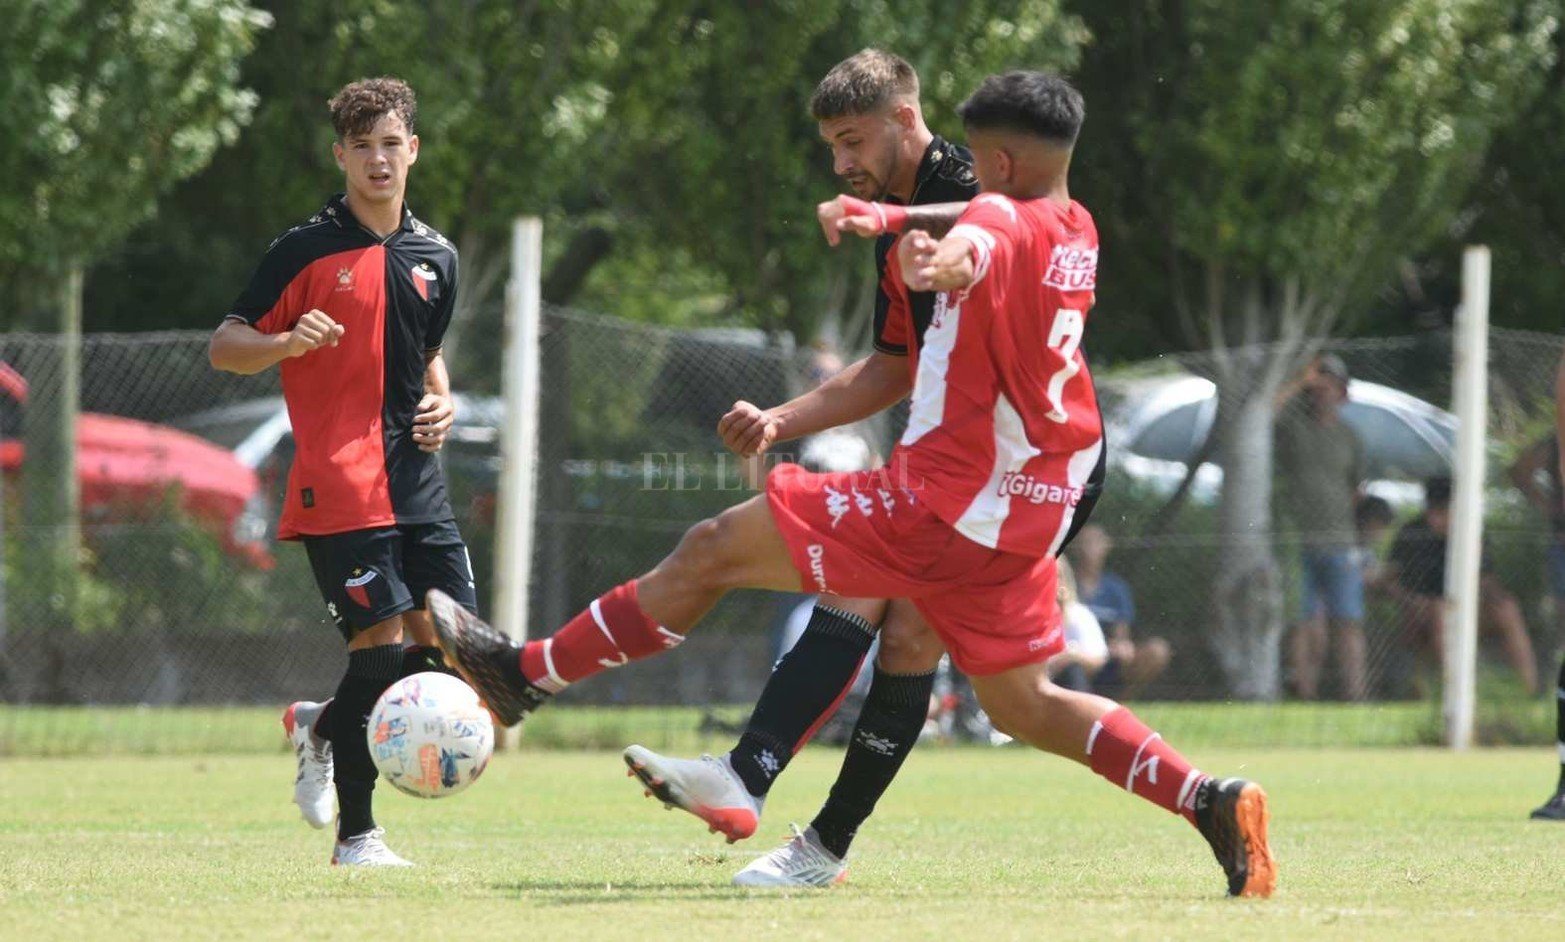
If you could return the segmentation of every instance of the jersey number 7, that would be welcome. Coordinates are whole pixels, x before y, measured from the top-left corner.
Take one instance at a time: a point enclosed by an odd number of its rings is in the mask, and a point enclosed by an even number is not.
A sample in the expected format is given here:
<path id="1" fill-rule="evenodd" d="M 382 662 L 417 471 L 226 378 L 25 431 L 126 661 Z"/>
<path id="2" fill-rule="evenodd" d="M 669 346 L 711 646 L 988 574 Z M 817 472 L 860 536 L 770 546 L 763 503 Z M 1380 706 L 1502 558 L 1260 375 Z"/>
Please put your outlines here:
<path id="1" fill-rule="evenodd" d="M 1053 375 L 1046 386 L 1046 396 L 1050 406 L 1047 417 L 1058 424 L 1069 420 L 1063 399 L 1065 384 L 1080 371 L 1080 365 L 1075 356 L 1083 337 L 1084 321 L 1083 312 L 1075 309 L 1058 309 L 1048 337 L 1048 347 L 1058 352 L 1065 362 Z"/>

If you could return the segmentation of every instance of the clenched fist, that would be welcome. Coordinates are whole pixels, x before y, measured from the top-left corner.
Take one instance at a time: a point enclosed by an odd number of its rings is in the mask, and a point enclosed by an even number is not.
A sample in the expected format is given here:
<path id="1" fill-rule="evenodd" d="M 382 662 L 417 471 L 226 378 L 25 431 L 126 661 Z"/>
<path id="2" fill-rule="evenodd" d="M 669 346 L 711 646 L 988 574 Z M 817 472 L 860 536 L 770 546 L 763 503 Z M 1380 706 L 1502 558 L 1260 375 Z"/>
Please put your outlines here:
<path id="1" fill-rule="evenodd" d="M 736 402 L 720 421 L 717 430 L 726 447 L 742 458 L 763 454 L 777 438 L 779 431 L 778 419 L 753 404 L 742 400 Z"/>
<path id="2" fill-rule="evenodd" d="M 288 357 L 299 357 L 325 346 L 336 347 L 345 330 L 344 326 L 335 322 L 329 315 L 317 309 L 313 309 L 307 313 L 302 315 L 289 334 L 286 346 Z"/>
<path id="3" fill-rule="evenodd" d="M 907 219 L 907 208 L 897 205 L 866 201 L 852 196 L 841 195 L 817 205 L 818 221 L 829 244 L 835 246 L 839 244 L 841 233 L 848 232 L 867 238 L 874 238 L 885 232 L 900 232 Z"/>

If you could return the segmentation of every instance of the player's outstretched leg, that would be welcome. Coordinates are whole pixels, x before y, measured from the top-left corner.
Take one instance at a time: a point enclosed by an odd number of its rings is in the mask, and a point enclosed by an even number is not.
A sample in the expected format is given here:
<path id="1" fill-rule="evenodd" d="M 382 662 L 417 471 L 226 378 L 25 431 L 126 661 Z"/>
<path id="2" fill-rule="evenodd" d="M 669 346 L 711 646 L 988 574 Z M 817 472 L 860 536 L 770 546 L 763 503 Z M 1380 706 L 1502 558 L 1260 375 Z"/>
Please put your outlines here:
<path id="1" fill-rule="evenodd" d="M 1530 817 L 1535 820 L 1546 820 L 1565 821 L 1565 660 L 1562 660 L 1555 693 L 1557 713 L 1557 746 L 1560 765 L 1559 779 L 1554 795 L 1546 802 L 1531 813 Z"/>
<path id="2" fill-rule="evenodd" d="M 299 701 L 289 705 L 281 720 L 296 757 L 297 771 L 294 789 L 294 801 L 306 822 L 313 828 L 322 829 L 330 825 L 336 813 L 333 783 L 333 755 L 330 741 L 315 731 L 328 703 Z"/>
<path id="3" fill-rule="evenodd" d="M 730 589 L 742 587 L 797 590 L 801 580 L 763 497 L 753 498 L 689 529 L 675 550 L 652 571 L 618 586 L 598 598 L 551 637 L 518 645 L 464 610 L 442 592 L 431 590 L 426 602 L 444 658 L 479 693 L 502 724 L 515 724 L 565 686 L 596 674 L 677 646 L 691 627 Z"/>
<path id="4" fill-rule="evenodd" d="M 1266 897 L 1275 890 L 1277 871 L 1268 838 L 1269 813 L 1266 794 L 1257 784 L 1238 779 L 1214 779 L 1199 771 L 1127 709 L 1107 699 L 1058 687 L 1049 681 L 1041 664 L 1029 664 L 988 676 L 972 678 L 982 704 L 999 729 L 1035 747 L 1086 764 L 1108 781 L 1191 821 L 1207 841 L 1226 875 L 1228 895 Z"/>

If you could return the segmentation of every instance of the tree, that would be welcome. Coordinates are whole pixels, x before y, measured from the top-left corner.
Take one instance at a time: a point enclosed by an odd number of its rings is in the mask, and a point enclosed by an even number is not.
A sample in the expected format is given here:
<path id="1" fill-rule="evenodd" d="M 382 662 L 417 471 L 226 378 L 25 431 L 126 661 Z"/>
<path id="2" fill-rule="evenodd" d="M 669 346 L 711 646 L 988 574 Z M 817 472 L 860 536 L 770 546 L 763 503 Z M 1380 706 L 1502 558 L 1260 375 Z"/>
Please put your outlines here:
<path id="1" fill-rule="evenodd" d="M 221 144 L 235 140 L 256 99 L 238 86 L 238 66 L 268 19 L 239 0 L 144 0 L 130 5 L 103 0 L 14 0 L 0 44 L 0 99 L 6 102 L 10 128 L 0 149 L 0 173 L 8 182 L 0 194 L 0 286 L 16 308 L 52 314 L 34 325 L 59 332 L 53 356 L 33 365 L 34 382 L 26 419 L 25 514 L 44 545 L 20 561 L 37 569 L 23 583 L 48 603 L 48 613 L 68 628 L 74 617 L 78 561 L 77 482 L 74 458 L 83 268 L 153 213 L 157 198 L 172 185 L 202 168 Z"/>
<path id="2" fill-rule="evenodd" d="M 953 6 L 926 0 L 791 0 L 782 11 L 777 4 L 693 4 L 671 0 L 657 19 L 664 31 L 633 51 L 632 75 L 664 74 L 659 81 L 616 89 L 615 124 L 644 140 L 614 191 L 628 229 L 640 244 L 659 250 L 671 243 L 705 260 L 728 284 L 728 317 L 805 340 L 813 336 L 824 313 L 848 308 L 848 316 L 862 321 L 871 288 L 861 256 L 829 252 L 815 234 L 814 205 L 839 188 L 806 105 L 815 85 L 830 67 L 865 46 L 880 46 L 906 56 L 921 73 L 926 114 L 937 131 L 960 138 L 953 109 L 985 75 L 1020 63 L 1055 69 L 1071 67 L 1086 36 L 1079 20 L 1062 12 L 1061 3 L 994 0 Z"/>
<path id="3" fill-rule="evenodd" d="M 262 97 L 255 119 L 240 142 L 171 196 L 164 213 L 90 280 L 89 319 L 113 297 L 156 324 L 209 325 L 231 299 L 268 240 L 313 208 L 340 174 L 331 162 L 324 100 L 348 79 L 389 71 L 407 79 L 420 96 L 422 151 L 409 193 L 414 211 L 454 239 L 464 256 L 464 288 L 450 341 L 465 378 L 494 369 L 495 344 L 463 344 L 463 337 L 495 334 L 511 218 L 522 212 L 543 216 L 547 228 L 545 300 L 564 304 L 580 297 L 650 318 L 740 322 L 810 336 L 823 311 L 845 305 L 864 267 L 825 250 L 814 231 L 813 205 L 836 188 L 805 106 L 815 82 L 833 63 L 872 42 L 908 53 L 923 73 L 933 118 L 951 132 L 952 108 L 984 74 L 1020 61 L 1058 67 L 1070 65 L 1086 33 L 1055 1 L 989 0 L 954 8 L 927 0 L 790 0 L 786 3 L 695 3 L 688 0 L 589 0 L 524 4 L 487 0 L 442 4 L 395 0 L 343 0 L 328 7 L 299 0 L 267 0 L 277 24 L 246 64 L 244 78 Z"/>
<path id="4" fill-rule="evenodd" d="M 1364 309 L 1400 259 L 1418 251 L 1447 227 L 1474 177 L 1491 139 L 1531 97 L 1551 61 L 1555 5 L 1537 0 L 1305 0 L 1259 5 L 1233 0 L 1189 0 L 1182 2 L 1083 4 L 1083 15 L 1098 41 L 1086 55 L 1082 77 L 1091 110 L 1077 188 L 1098 202 L 1108 259 L 1102 296 L 1105 307 L 1127 300 L 1167 337 L 1205 348 L 1219 393 L 1215 449 L 1224 471 L 1214 651 L 1238 697 L 1262 699 L 1277 697 L 1282 590 L 1272 546 L 1271 490 L 1274 392 L 1340 324 Z"/>

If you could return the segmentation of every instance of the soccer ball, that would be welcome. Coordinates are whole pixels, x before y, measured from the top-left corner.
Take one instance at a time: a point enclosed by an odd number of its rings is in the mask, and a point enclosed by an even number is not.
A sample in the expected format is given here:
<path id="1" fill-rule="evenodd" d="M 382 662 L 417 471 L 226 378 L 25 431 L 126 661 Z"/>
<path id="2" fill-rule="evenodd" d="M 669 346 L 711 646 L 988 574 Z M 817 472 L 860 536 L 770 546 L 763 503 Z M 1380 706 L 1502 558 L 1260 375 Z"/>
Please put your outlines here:
<path id="1" fill-rule="evenodd" d="M 491 716 L 471 687 L 452 675 L 425 671 L 396 681 L 380 697 L 371 712 L 367 729 L 368 746 L 375 765 L 388 782 L 405 793 L 422 798 L 441 798 L 460 792 L 479 778 L 493 753 L 494 736 Z"/>

